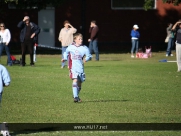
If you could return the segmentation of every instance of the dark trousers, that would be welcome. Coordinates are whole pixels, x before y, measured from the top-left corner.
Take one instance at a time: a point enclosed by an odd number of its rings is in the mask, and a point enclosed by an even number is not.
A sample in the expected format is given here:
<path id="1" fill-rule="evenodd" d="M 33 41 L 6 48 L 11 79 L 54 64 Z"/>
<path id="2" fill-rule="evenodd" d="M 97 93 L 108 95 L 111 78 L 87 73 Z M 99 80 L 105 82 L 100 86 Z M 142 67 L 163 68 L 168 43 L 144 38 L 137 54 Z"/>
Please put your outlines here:
<path id="1" fill-rule="evenodd" d="M 27 49 L 28 49 L 30 56 L 30 65 L 33 65 L 34 64 L 33 59 L 33 40 L 29 39 L 31 40 L 25 40 L 22 44 L 21 42 L 22 56 L 22 65 L 23 65 L 27 64 L 25 62 L 25 58 Z"/>

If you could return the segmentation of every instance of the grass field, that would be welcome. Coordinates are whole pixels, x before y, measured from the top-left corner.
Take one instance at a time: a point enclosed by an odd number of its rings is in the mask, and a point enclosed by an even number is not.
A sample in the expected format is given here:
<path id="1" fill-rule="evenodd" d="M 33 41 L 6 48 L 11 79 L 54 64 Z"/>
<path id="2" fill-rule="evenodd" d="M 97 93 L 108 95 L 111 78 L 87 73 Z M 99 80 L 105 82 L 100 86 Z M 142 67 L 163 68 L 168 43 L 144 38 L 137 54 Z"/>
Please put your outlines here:
<path id="1" fill-rule="evenodd" d="M 100 54 L 100 62 L 94 61 L 95 56 L 93 54 L 93 60 L 85 64 L 86 81 L 83 83 L 80 95 L 83 102 L 81 103 L 74 103 L 72 96 L 72 82 L 69 78 L 67 68 L 61 69 L 60 66 L 60 55 L 38 55 L 35 67 L 28 66 L 22 67 L 15 65 L 7 68 L 10 73 L 12 81 L 10 86 L 4 89 L 1 112 L 0 110 L 0 122 L 19 123 L 181 123 L 181 110 L 180 106 L 181 102 L 181 72 L 177 72 L 177 67 L 175 62 L 170 63 L 166 62 L 158 62 L 162 59 L 175 60 L 175 57 L 165 57 L 165 52 L 154 52 L 152 58 L 146 59 L 132 59 L 129 54 Z M 119 135 L 128 136 L 142 136 L 146 135 L 150 136 L 155 135 L 162 136 L 176 136 L 181 135 L 181 131 L 141 131 L 137 132 L 129 131 L 117 131 L 85 132 L 56 131 L 54 132 L 42 132 L 23 134 L 24 133 L 13 132 L 13 134 L 22 136 L 27 135 L 44 136 L 42 135 L 65 136 L 91 136 L 95 135 L 102 136 L 115 136 Z M 1 64 L 6 64 L 7 56 L 1 56 Z M 29 65 L 29 55 L 26 55 L 27 63 Z M 20 55 L 16 55 L 16 58 L 20 58 Z"/>

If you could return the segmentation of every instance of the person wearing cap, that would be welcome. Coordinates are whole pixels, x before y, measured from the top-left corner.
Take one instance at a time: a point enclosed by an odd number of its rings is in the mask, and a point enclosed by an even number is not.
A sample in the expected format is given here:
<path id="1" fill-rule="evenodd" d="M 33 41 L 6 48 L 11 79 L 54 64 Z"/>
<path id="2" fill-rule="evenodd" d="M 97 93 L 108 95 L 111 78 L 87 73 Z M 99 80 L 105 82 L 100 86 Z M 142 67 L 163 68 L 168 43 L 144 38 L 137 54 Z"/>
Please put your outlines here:
<path id="1" fill-rule="evenodd" d="M 176 54 L 177 68 L 178 68 L 177 72 L 181 72 L 181 20 L 177 21 L 179 22 L 176 22 L 172 28 L 173 31 L 176 31 Z"/>
<path id="2" fill-rule="evenodd" d="M 131 36 L 132 44 L 131 53 L 131 57 L 134 58 L 134 49 L 136 54 L 138 51 L 139 44 L 139 40 L 140 34 L 138 30 L 139 29 L 138 25 L 135 24 L 133 27 L 133 29 L 131 31 Z"/>
<path id="3" fill-rule="evenodd" d="M 37 41 L 38 37 L 37 37 L 40 32 L 40 28 L 35 23 L 31 22 L 30 23 L 30 19 L 29 16 L 25 16 L 22 21 L 19 22 L 17 26 L 17 27 L 21 29 L 20 35 L 20 39 L 22 52 L 22 62 L 21 66 L 25 66 L 26 62 L 25 64 L 25 59 L 26 51 L 28 48 L 30 55 L 30 65 L 33 66 L 34 66 L 33 57 L 33 51 L 34 43 Z"/>

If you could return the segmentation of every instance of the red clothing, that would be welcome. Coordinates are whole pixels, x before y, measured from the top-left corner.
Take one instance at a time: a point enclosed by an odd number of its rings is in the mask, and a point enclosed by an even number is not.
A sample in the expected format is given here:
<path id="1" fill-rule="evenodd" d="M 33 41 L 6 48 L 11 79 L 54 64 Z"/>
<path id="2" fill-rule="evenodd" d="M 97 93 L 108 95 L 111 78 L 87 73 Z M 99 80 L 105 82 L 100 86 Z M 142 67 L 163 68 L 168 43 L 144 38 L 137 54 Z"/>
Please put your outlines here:
<path id="1" fill-rule="evenodd" d="M 90 33 L 91 33 L 90 37 L 91 41 L 94 40 L 98 40 L 98 33 L 99 29 L 98 26 L 94 26 L 96 27 L 90 27 L 89 32 Z"/>

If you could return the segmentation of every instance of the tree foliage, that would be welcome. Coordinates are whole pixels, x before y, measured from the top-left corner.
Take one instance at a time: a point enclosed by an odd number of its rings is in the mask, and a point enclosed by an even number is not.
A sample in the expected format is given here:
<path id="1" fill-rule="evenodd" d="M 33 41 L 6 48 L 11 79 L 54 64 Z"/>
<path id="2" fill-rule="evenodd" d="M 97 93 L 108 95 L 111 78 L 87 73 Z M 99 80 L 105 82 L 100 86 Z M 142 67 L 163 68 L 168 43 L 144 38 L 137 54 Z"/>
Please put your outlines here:
<path id="1" fill-rule="evenodd" d="M 154 0 L 145 0 L 144 9 L 146 10 L 151 9 L 153 4 L 154 4 Z M 178 6 L 181 2 L 181 0 L 161 0 L 164 2 L 162 3 L 167 3 L 172 4 L 176 6 Z"/>
<path id="2" fill-rule="evenodd" d="M 69 1 L 67 0 L 4 0 L 4 2 L 8 4 L 12 4 L 14 6 L 18 9 L 28 9 L 26 8 L 31 9 L 37 9 L 39 10 L 44 9 L 48 6 L 53 7 L 57 7 L 59 6 L 66 1 Z"/>

